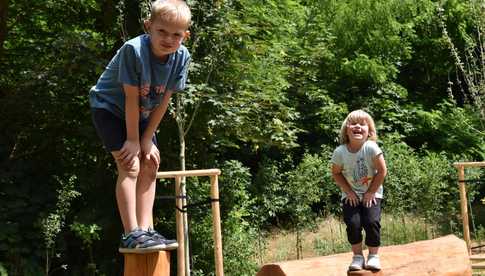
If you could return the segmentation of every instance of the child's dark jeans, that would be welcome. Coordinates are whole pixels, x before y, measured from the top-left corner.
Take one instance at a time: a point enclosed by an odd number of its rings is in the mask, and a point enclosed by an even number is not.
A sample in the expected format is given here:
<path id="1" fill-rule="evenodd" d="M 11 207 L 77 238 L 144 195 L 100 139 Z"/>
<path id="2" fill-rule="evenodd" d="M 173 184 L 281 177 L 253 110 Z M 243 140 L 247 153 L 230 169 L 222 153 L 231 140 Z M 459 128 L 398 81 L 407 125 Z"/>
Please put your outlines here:
<path id="1" fill-rule="evenodd" d="M 381 210 L 381 199 L 376 199 L 376 204 L 372 204 L 372 207 L 366 208 L 361 201 L 358 205 L 354 207 L 344 201 L 343 202 L 343 209 L 344 221 L 347 227 L 347 234 L 348 240 L 352 245 L 361 243 L 363 239 L 362 233 L 362 229 L 364 229 L 366 234 L 365 243 L 367 246 L 376 247 L 380 246 L 380 232 L 381 224 L 380 226 Z"/>

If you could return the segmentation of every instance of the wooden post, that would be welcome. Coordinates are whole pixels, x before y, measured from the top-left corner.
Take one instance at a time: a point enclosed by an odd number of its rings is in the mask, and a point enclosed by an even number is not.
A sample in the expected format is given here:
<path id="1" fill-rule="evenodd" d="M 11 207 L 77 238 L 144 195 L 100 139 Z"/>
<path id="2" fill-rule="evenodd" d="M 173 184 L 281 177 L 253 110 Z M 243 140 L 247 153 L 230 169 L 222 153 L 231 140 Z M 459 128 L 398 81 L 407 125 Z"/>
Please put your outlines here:
<path id="1" fill-rule="evenodd" d="M 466 194 L 466 189 L 464 180 L 464 167 L 463 165 L 458 167 L 458 177 L 460 196 L 460 200 L 461 212 L 463 223 L 463 232 L 465 241 L 467 245 L 468 253 L 471 254 L 471 245 L 469 228 L 467 199 Z"/>
<path id="2" fill-rule="evenodd" d="M 214 250 L 215 262 L 216 276 L 224 276 L 223 265 L 222 242 L 221 227 L 219 196 L 218 181 L 218 176 L 214 174 L 211 178 L 211 192 L 212 206 L 213 228 Z"/>
<path id="3" fill-rule="evenodd" d="M 170 251 L 159 251 L 159 252 L 140 254 L 124 254 L 124 276 L 170 276 Z"/>
<path id="4" fill-rule="evenodd" d="M 465 241 L 467 245 L 468 252 L 471 256 L 471 243 L 469 226 L 468 209 L 468 205 L 466 193 L 465 176 L 465 167 L 485 167 L 485 162 L 457 162 L 453 164 L 458 170 L 458 177 L 460 196 L 460 200 L 461 212 L 463 224 L 463 234 Z"/>
<path id="5" fill-rule="evenodd" d="M 183 200 L 182 196 L 186 196 L 182 193 L 181 180 L 181 176 L 175 176 L 175 183 L 176 205 L 177 206 L 176 213 L 176 230 L 177 240 L 179 245 L 177 251 L 177 276 L 185 276 L 185 239 L 183 221 L 183 214 L 181 210 L 183 210 Z"/>

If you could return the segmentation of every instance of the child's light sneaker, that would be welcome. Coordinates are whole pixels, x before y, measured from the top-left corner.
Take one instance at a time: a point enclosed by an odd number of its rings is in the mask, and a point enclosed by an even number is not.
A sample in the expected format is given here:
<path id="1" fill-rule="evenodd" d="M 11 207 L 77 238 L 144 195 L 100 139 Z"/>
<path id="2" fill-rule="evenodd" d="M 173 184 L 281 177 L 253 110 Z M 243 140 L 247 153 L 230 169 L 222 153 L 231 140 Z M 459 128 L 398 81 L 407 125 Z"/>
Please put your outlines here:
<path id="1" fill-rule="evenodd" d="M 365 264 L 365 259 L 363 255 L 355 255 L 352 257 L 352 261 L 349 267 L 349 271 L 353 271 L 358 270 L 364 269 L 363 268 Z"/>
<path id="2" fill-rule="evenodd" d="M 380 270 L 381 268 L 380 262 L 379 255 L 375 254 L 369 254 L 368 257 L 367 262 L 366 269 L 373 270 Z"/>

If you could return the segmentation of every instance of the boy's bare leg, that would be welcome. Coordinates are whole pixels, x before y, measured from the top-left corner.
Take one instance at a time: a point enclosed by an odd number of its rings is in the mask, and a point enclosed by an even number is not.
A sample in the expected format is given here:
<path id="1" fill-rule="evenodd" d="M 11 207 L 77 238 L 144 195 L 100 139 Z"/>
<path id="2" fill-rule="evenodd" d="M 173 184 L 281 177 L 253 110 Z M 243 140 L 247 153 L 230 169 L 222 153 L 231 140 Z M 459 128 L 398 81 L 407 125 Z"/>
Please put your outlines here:
<path id="1" fill-rule="evenodd" d="M 116 198 L 119 212 L 122 222 L 125 234 L 127 234 L 138 226 L 136 214 L 136 188 L 139 164 L 139 160 L 137 157 L 134 166 L 130 170 L 126 170 L 119 162 L 116 158 L 116 152 L 112 152 L 115 159 L 118 171 L 118 174 L 116 186 Z"/>
<path id="2" fill-rule="evenodd" d="M 379 247 L 372 247 L 368 246 L 369 254 L 378 254 Z"/>
<path id="3" fill-rule="evenodd" d="M 352 245 L 352 251 L 354 255 L 363 255 L 362 243 L 360 243 Z"/>
<path id="4" fill-rule="evenodd" d="M 143 160 L 141 163 L 141 168 L 136 187 L 136 214 L 138 225 L 141 228 L 145 230 L 149 228 L 153 228 L 153 208 L 155 196 L 156 188 L 156 174 L 159 168 L 150 160 Z"/>

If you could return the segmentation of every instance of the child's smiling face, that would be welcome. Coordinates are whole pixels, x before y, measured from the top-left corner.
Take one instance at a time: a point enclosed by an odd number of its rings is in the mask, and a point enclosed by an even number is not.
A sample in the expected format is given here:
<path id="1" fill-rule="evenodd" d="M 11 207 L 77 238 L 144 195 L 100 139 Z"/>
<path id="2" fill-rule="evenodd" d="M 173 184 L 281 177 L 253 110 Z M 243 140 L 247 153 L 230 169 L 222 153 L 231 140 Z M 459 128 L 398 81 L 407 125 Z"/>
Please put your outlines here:
<path id="1" fill-rule="evenodd" d="M 369 126 L 366 120 L 364 119 L 359 119 L 361 120 L 350 121 L 347 125 L 347 129 L 346 133 L 348 137 L 350 142 L 358 142 L 363 141 L 364 143 L 367 139 L 369 134 Z"/>

